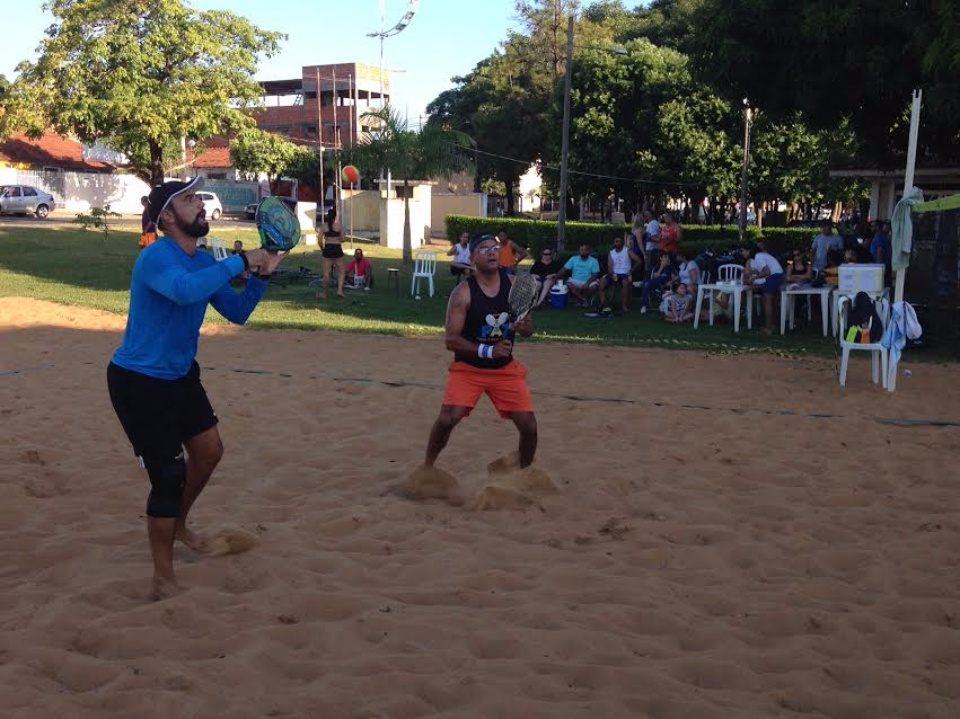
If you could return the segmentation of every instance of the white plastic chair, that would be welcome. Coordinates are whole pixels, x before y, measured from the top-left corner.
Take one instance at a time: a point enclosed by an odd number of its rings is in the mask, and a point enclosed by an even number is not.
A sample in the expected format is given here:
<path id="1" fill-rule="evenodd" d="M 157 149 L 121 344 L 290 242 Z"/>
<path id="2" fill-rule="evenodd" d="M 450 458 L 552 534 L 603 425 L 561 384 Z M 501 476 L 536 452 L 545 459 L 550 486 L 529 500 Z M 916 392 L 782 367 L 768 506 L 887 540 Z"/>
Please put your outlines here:
<path id="1" fill-rule="evenodd" d="M 218 261 L 222 261 L 228 258 L 230 254 L 227 248 L 225 241 L 219 238 L 210 238 L 208 241 L 208 246 L 215 259 Z"/>
<path id="2" fill-rule="evenodd" d="M 718 279 L 717 284 L 741 284 L 743 275 L 743 266 L 736 264 L 723 264 L 718 269 Z"/>
<path id="3" fill-rule="evenodd" d="M 438 260 L 438 253 L 433 250 L 417 250 L 414 254 L 414 270 L 411 281 L 411 296 L 419 296 L 419 284 L 421 279 L 425 279 L 428 283 L 429 295 L 431 298 L 434 293 L 434 276 Z"/>
<path id="4" fill-rule="evenodd" d="M 873 383 L 879 383 L 883 388 L 887 388 L 888 380 L 888 349 L 878 342 L 872 343 L 862 343 L 848 342 L 845 338 L 847 328 L 848 314 L 852 306 L 852 298 L 843 295 L 838 302 L 838 313 L 840 320 L 840 345 L 842 353 L 839 375 L 839 384 L 845 387 L 849 359 L 851 351 L 867 351 L 871 353 L 872 378 Z M 875 306 L 882 325 L 882 331 L 889 320 L 890 305 L 884 297 L 875 302 Z"/>
<path id="5" fill-rule="evenodd" d="M 742 280 L 743 272 L 743 267 L 737 264 L 724 264 L 717 269 L 718 277 L 716 281 L 712 282 L 709 273 L 704 273 L 704 280 L 698 287 L 695 316 L 693 325 L 696 329 L 699 324 L 699 319 L 704 297 L 709 298 L 709 325 L 712 326 L 714 314 L 713 309 L 714 298 L 713 291 L 717 291 L 733 295 L 733 315 L 735 331 L 739 331 L 739 318 L 741 310 L 741 301 L 743 294 Z M 750 319 L 748 315 L 748 327 Z"/>

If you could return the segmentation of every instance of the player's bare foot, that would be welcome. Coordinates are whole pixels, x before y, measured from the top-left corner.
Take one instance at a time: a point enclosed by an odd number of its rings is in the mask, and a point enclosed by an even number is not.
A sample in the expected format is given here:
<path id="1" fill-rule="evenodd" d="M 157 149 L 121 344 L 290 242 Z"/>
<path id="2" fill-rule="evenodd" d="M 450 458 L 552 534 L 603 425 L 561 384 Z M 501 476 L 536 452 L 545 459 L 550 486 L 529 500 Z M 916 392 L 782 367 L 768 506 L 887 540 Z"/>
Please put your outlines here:
<path id="1" fill-rule="evenodd" d="M 317 300 L 326 300 L 327 296 L 326 292 L 318 292 L 316 296 Z"/>
<path id="2" fill-rule="evenodd" d="M 151 601 L 160 601 L 174 596 L 180 593 L 182 589 L 173 577 L 165 577 L 154 573 L 152 580 L 150 597 Z"/>
<path id="3" fill-rule="evenodd" d="M 176 527 L 176 539 L 184 544 L 189 548 L 200 553 L 205 553 L 209 551 L 209 544 L 206 538 L 199 534 L 183 526 Z"/>

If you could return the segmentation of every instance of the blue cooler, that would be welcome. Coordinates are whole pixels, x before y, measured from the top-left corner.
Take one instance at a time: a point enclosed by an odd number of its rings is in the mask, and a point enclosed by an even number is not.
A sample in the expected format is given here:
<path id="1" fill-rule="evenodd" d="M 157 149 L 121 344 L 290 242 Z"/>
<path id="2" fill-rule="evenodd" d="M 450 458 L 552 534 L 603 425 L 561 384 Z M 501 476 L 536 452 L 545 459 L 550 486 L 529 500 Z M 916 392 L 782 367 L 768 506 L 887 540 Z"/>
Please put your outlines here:
<path id="1" fill-rule="evenodd" d="M 567 299 L 568 289 L 564 284 L 559 283 L 551 288 L 549 300 L 552 307 L 558 309 L 564 309 L 567 305 Z"/>

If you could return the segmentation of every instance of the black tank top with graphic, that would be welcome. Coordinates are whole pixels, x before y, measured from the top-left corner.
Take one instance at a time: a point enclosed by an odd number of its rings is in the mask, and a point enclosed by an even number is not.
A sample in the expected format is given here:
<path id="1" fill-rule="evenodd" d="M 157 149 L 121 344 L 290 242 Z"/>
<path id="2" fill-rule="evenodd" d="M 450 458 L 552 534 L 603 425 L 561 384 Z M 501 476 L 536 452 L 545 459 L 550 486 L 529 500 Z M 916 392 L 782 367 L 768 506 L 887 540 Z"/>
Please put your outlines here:
<path id="1" fill-rule="evenodd" d="M 470 341 L 483 344 L 494 345 L 502 339 L 513 339 L 513 334 L 509 327 L 509 302 L 510 280 L 500 273 L 500 288 L 496 297 L 488 297 L 479 286 L 475 277 L 470 277 L 467 282 L 470 293 L 470 305 L 467 311 L 461 336 Z M 468 355 L 457 352 L 455 356 L 455 360 L 464 362 L 479 368 L 492 369 L 500 368 L 512 362 L 512 357 L 498 358 L 481 358 L 475 353 Z"/>

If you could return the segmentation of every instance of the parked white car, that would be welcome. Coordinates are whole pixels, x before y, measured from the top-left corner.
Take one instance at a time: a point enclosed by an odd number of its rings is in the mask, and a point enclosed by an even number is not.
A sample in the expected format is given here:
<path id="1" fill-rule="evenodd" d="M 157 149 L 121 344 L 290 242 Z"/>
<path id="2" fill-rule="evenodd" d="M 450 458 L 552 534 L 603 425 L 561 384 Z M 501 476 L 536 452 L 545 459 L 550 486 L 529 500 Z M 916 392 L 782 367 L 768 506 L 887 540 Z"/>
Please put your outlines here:
<path id="1" fill-rule="evenodd" d="M 212 220 L 219 220 L 223 213 L 223 209 L 222 204 L 219 198 L 215 193 L 207 191 L 201 191 L 196 193 L 199 198 L 204 202 L 205 209 L 207 217 Z"/>
<path id="2" fill-rule="evenodd" d="M 21 185 L 0 186 L 0 214 L 34 214 L 39 218 L 46 218 L 50 211 L 54 210 L 56 205 L 54 197 L 48 193 L 31 186 Z"/>

